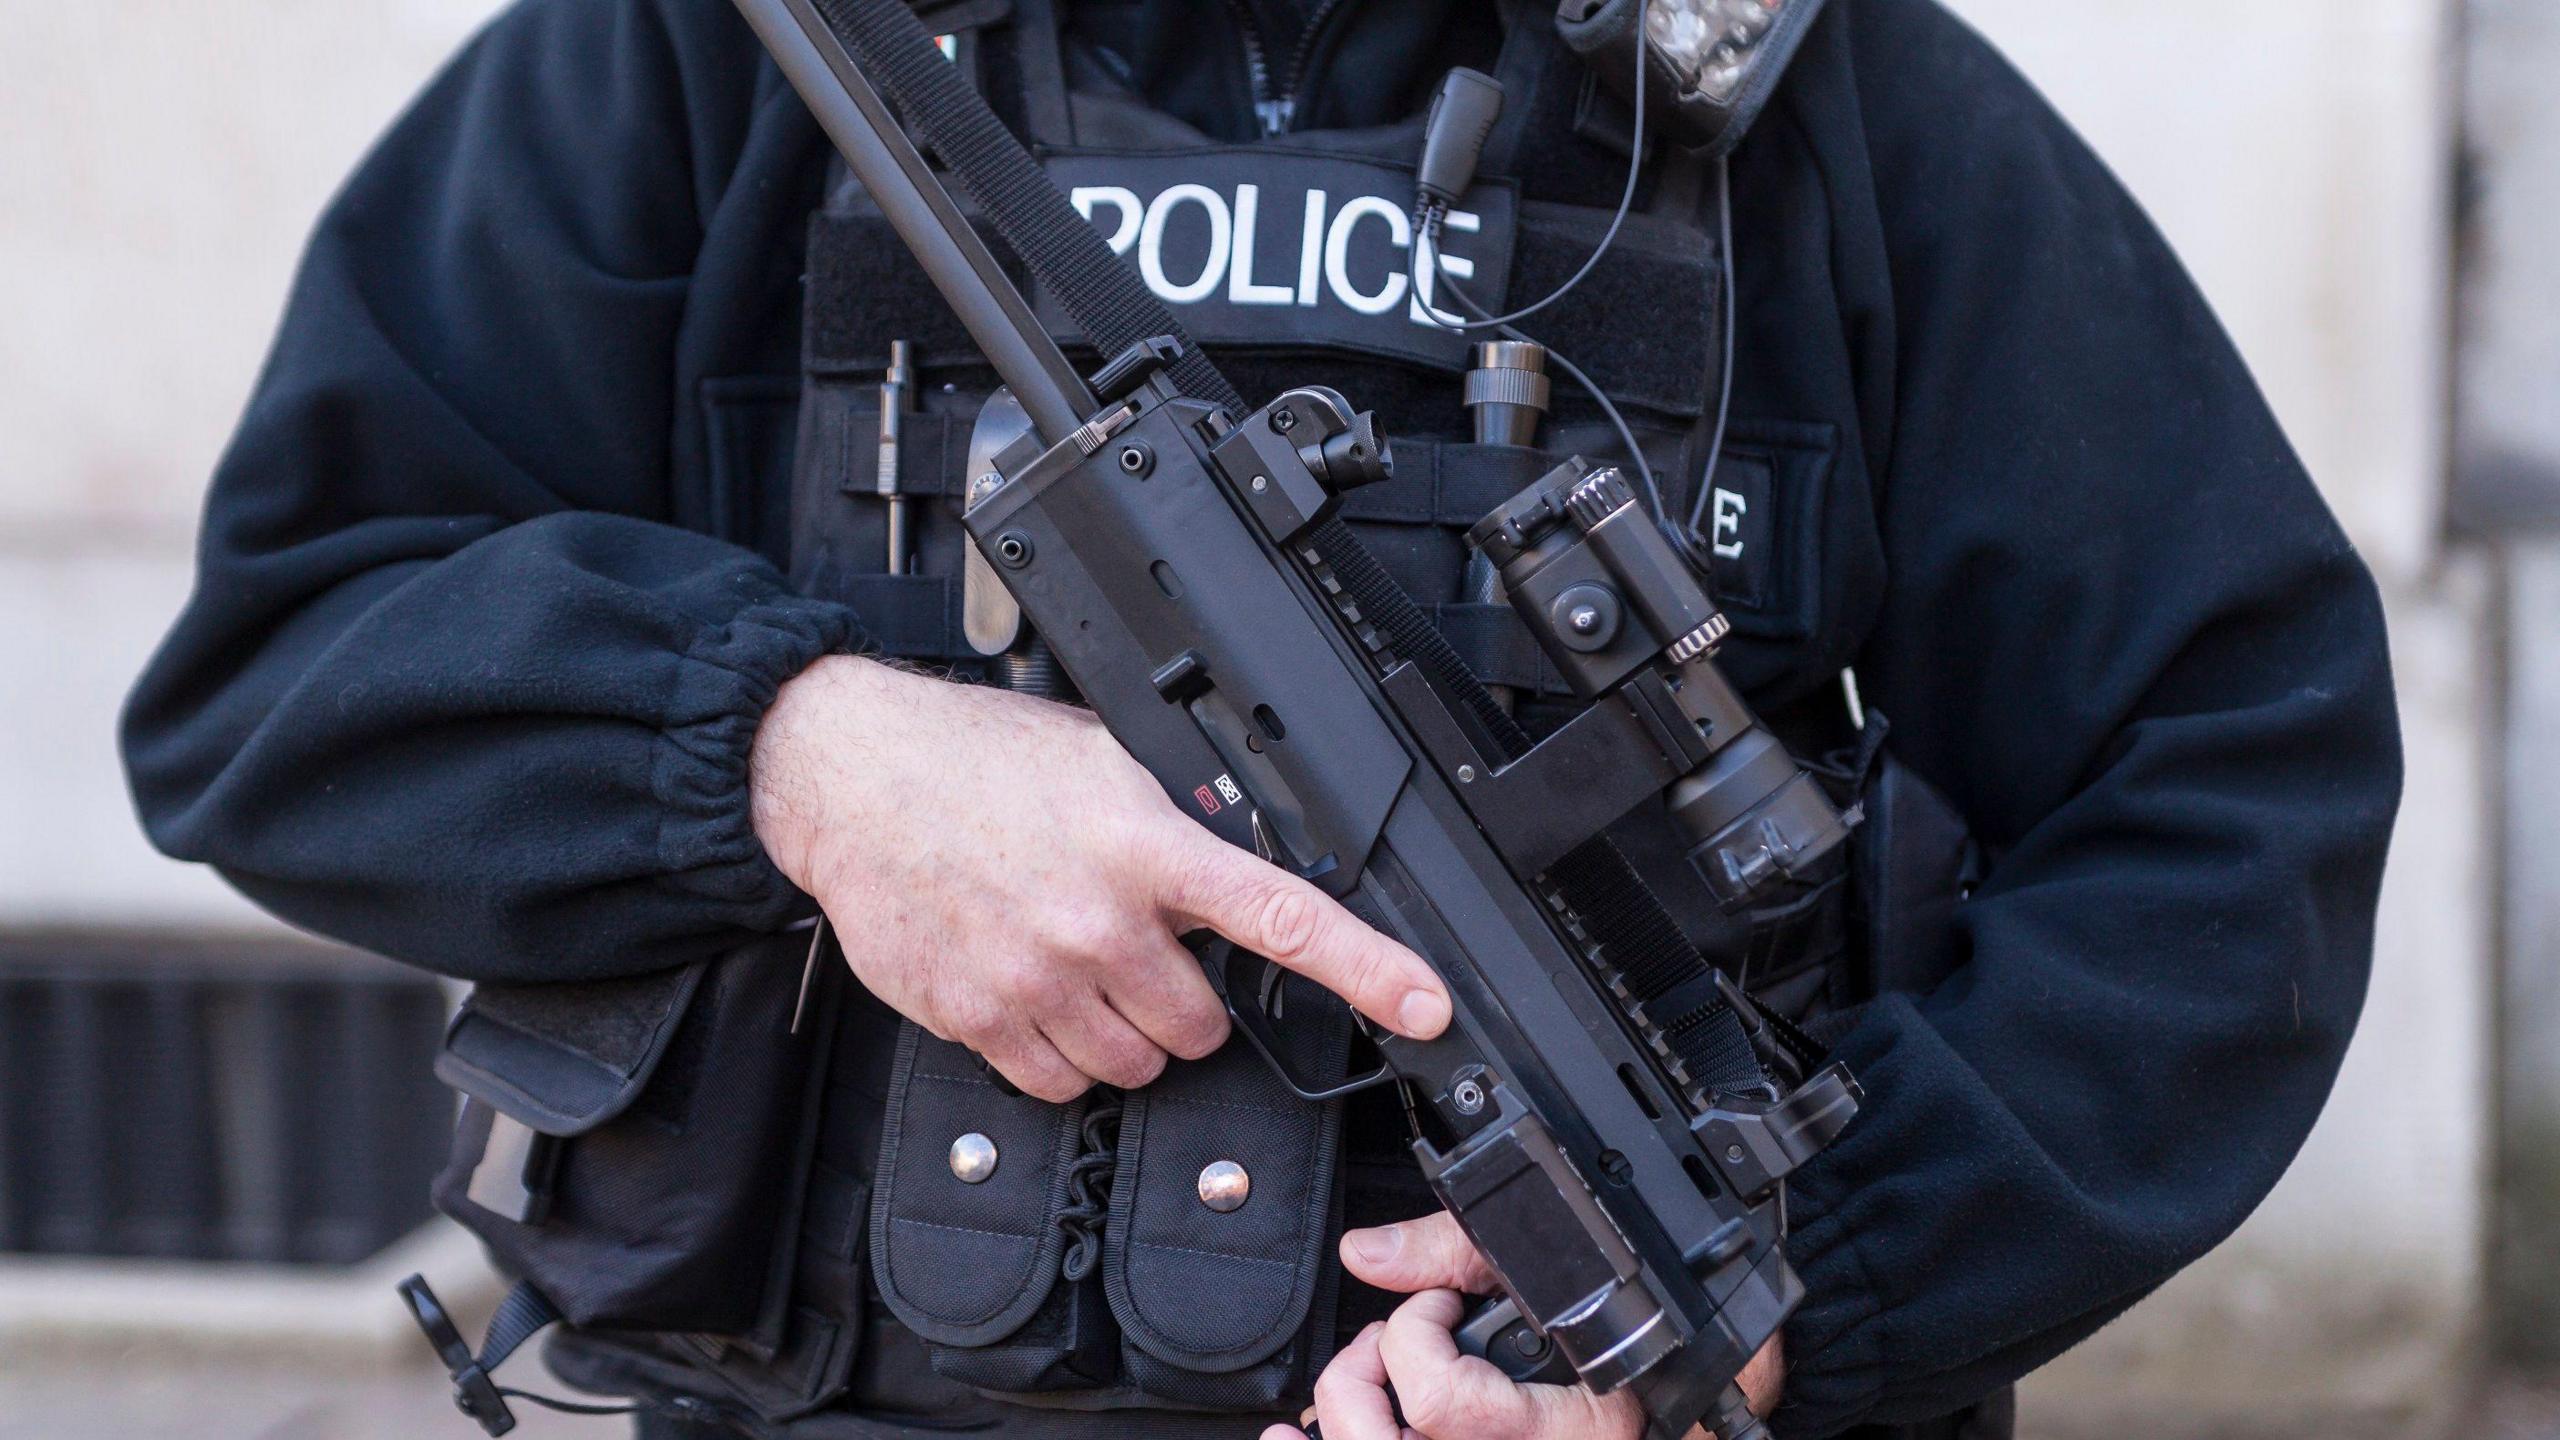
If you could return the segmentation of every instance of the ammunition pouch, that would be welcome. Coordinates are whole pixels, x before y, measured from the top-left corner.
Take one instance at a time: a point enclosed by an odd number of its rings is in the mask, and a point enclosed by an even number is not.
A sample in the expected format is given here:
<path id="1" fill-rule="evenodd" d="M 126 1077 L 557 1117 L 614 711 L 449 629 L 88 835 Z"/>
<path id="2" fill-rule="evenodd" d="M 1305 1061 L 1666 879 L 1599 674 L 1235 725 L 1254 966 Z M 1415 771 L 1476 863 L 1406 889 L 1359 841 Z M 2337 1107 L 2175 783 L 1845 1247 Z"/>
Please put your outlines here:
<path id="1" fill-rule="evenodd" d="M 1338 1232 L 1342 1104 L 1298 1100 L 1241 1039 L 1201 1062 L 1174 1062 L 1155 1084 L 1128 1094 L 1097 1090 L 1064 1107 L 1012 1093 L 965 1050 L 905 1025 L 900 1036 L 870 1218 L 873 1279 L 888 1310 L 923 1341 L 942 1376 L 1014 1403 L 1080 1408 L 1270 1410 L 1305 1392 L 1333 1347 L 1333 1241 Z M 1351 1035 L 1346 1011 L 1315 987 L 1291 981 L 1289 1035 L 1312 1074 L 1342 1072 Z"/>

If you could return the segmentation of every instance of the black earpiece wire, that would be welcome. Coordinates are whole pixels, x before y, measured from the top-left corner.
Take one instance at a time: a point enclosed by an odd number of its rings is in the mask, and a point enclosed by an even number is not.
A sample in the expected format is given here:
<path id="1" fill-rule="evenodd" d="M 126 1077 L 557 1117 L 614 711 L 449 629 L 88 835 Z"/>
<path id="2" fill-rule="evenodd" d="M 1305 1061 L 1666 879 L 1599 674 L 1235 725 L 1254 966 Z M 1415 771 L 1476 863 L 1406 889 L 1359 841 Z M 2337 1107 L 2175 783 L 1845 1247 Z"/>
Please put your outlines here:
<path id="1" fill-rule="evenodd" d="M 1728 157 L 1718 157 L 1717 168 L 1720 255 L 1723 273 L 1722 353 L 1716 426 L 1686 526 L 1692 538 L 1700 535 L 1700 524 L 1713 489 L 1713 482 L 1726 443 L 1734 383 L 1738 322 L 1738 265 L 1733 238 L 1733 214 Z"/>
<path id="2" fill-rule="evenodd" d="M 1729 160 L 1720 156 L 1717 162 L 1718 221 L 1723 277 L 1722 350 L 1717 420 L 1695 500 L 1685 525 L 1674 522 L 1651 464 L 1617 406 L 1571 358 L 1518 329 L 1516 322 L 1544 311 L 1573 290 L 1596 269 L 1621 232 L 1640 182 L 1646 132 L 1647 57 L 1642 42 L 1637 44 L 1630 160 L 1621 198 L 1608 228 L 1590 255 L 1572 276 L 1540 300 L 1504 315 L 1490 315 L 1448 271 L 1440 246 L 1449 204 L 1424 195 L 1417 198 L 1409 273 L 1416 305 L 1429 324 L 1461 333 L 1490 329 L 1510 339 L 1535 344 L 1591 398 L 1612 427 L 1636 469 L 1657 524 L 1680 549 L 1704 567 L 1697 531 L 1727 438 L 1736 344 L 1738 290 L 1733 252 Z M 1446 290 L 1473 319 L 1451 321 L 1425 298 L 1423 263 L 1428 253 L 1435 290 Z M 1449 187 L 1462 192 L 1464 182 Z"/>
<path id="3" fill-rule="evenodd" d="M 1646 131 L 1647 49 L 1640 36 L 1635 46 L 1636 60 L 1630 158 L 1621 197 L 1607 231 L 1578 270 L 1545 297 L 1527 306 L 1500 316 L 1487 315 L 1470 302 L 1467 308 L 1478 317 L 1469 321 L 1447 321 L 1417 294 L 1421 310 L 1434 325 L 1459 331 L 1498 330 L 1540 313 L 1562 299 L 1587 278 L 1613 246 L 1631 209 L 1640 181 Z M 1444 283 L 1448 277 L 1439 257 L 1439 238 L 1448 205 L 1425 197 L 1418 202 L 1412 269 L 1417 287 L 1426 231 L 1428 236 L 1433 269 Z"/>

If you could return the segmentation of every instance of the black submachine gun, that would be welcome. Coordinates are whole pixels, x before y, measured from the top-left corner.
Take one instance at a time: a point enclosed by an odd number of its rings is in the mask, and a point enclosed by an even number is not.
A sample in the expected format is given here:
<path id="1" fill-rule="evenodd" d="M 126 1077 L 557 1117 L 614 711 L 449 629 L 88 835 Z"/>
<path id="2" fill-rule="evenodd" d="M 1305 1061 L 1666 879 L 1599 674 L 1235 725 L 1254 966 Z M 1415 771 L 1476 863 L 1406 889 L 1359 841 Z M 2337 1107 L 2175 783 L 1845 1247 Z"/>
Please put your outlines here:
<path id="1" fill-rule="evenodd" d="M 1850 823 L 1721 677 L 1712 656 L 1727 627 L 1690 559 L 1619 471 L 1570 460 L 1487 517 L 1470 537 L 1586 708 L 1534 746 L 1334 516 L 1344 491 L 1387 477 L 1392 459 L 1372 420 L 1328 388 L 1303 387 L 1249 410 L 947 62 L 902 0 L 735 0 L 1007 386 L 985 415 L 963 519 L 982 557 L 1087 703 L 1184 809 L 1223 838 L 1304 876 L 1433 965 L 1454 998 L 1453 1024 L 1429 1043 L 1372 1034 L 1381 1063 L 1364 1075 L 1299 1075 L 1279 1057 L 1269 961 L 1203 940 L 1200 955 L 1240 1029 L 1311 1100 L 1386 1082 L 1402 1086 L 1422 1171 L 1501 1277 L 1504 1296 L 1471 1316 L 1462 1340 L 1518 1376 L 1636 1393 L 1661 1438 L 1707 1423 L 1728 1440 L 1764 1434 L 1732 1382 L 1801 1296 L 1783 1254 L 1783 1178 L 1851 1121 L 1861 1092 L 1838 1065 L 1809 1074 L 1811 1049 L 1699 957 L 1600 831 L 1665 792 L 1706 883 L 1729 906 L 1765 897 L 1842 843 Z M 1089 379 L 1073 369 L 897 122 L 883 90 L 979 203 L 981 215 L 1109 360 Z"/>

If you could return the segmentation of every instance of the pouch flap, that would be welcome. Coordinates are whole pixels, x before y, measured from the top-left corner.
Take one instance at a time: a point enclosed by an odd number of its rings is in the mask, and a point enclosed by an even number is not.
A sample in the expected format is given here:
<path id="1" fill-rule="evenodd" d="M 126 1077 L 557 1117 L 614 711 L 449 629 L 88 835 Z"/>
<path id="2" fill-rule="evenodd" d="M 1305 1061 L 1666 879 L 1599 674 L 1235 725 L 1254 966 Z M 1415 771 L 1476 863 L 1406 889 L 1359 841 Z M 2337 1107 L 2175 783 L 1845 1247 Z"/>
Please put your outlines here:
<path id="1" fill-rule="evenodd" d="M 1183 1371 L 1229 1374 L 1262 1362 L 1290 1343 L 1303 1326 L 1326 1265 L 1341 1122 L 1341 1103 L 1311 1104 L 1290 1092 L 1251 1046 L 1238 1036 L 1205 1061 L 1173 1063 L 1155 1083 L 1126 1097 L 1104 1265 L 1106 1292 L 1126 1338 L 1148 1354 Z M 1307 1075 L 1341 1074 L 1350 1041 L 1348 1011 L 1319 989 L 1293 977 L 1287 984 L 1282 1037 Z M 1242 1205 L 1221 1212 L 1203 1201 L 1203 1171 L 1224 1162 L 1243 1169 L 1247 1194 Z"/>
<path id="2" fill-rule="evenodd" d="M 433 1072 L 447 1085 L 544 1134 L 568 1138 L 586 1133 L 623 1113 L 646 1087 L 678 1029 L 710 962 L 701 961 L 671 970 L 604 981 L 524 984 L 481 984 L 464 1002 L 450 1024 Z"/>
<path id="3" fill-rule="evenodd" d="M 872 1269 L 881 1297 L 900 1322 L 926 1341 L 966 1348 L 998 1344 L 1028 1322 L 1057 1283 L 1066 1240 L 1058 1219 L 1068 1200 L 1068 1174 L 1078 1152 L 1085 1100 L 1062 1106 L 1007 1091 L 990 1078 L 968 1049 L 940 1040 L 909 1023 L 902 1025 L 872 1202 Z M 993 1147 L 993 1169 L 972 1183 L 953 1164 L 953 1148 L 965 1136 Z"/>

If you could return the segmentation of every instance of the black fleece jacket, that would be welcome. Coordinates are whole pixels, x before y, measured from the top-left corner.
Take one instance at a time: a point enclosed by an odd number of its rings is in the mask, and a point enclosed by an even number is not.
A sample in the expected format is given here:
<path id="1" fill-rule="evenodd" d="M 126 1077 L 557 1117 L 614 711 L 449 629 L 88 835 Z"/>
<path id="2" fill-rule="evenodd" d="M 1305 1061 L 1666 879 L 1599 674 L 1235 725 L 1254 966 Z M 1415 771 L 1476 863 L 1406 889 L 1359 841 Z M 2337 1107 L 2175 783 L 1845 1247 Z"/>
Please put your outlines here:
<path id="1" fill-rule="evenodd" d="M 2078 1341 L 2228 1233 L 2276 1180 L 2319 1111 L 2363 997 L 2376 890 L 2400 773 L 2377 594 L 2195 290 L 2134 204 L 2024 82 L 1931 0 L 1837 0 L 1734 168 L 1742 278 L 1738 417 L 1828 425 L 1838 443 L 1818 535 L 1820 627 L 1791 653 L 1741 647 L 1736 667 L 1765 691 L 1853 663 L 1905 759 L 1956 799 L 1994 860 L 1960 917 L 1964 960 L 1944 984 L 1867 1005 L 1837 1045 L 1869 1088 L 1869 1110 L 1797 1183 L 1792 1253 L 1811 1290 L 1788 1335 L 1790 1440 L 1954 1411 Z M 739 407 L 789 404 L 796 369 L 802 230 L 822 184 L 822 139 L 727 6 L 707 0 L 526 0 L 474 42 L 373 153 L 321 220 L 267 367 L 210 490 L 195 594 L 131 700 L 122 738 L 152 837 L 296 923 L 453 976 L 564 979 L 640 972 L 694 958 L 807 911 L 752 836 L 743 777 L 752 732 L 775 687 L 819 654 L 859 643 L 860 616 L 794 592 L 746 538 L 775 495 L 732 493 Z M 1344 43 L 1331 66 L 1377 65 L 1408 96 L 1431 64 Z M 1236 107 L 1231 76 L 1192 100 Z"/>

